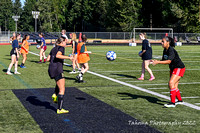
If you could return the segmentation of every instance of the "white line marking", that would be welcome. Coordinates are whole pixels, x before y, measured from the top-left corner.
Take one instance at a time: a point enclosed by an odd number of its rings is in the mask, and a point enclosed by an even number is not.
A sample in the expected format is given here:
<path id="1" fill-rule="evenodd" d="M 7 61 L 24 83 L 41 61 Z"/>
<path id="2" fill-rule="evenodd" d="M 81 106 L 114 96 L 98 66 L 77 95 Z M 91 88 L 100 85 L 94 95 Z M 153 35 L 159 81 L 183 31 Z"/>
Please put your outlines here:
<path id="1" fill-rule="evenodd" d="M 139 86 L 149 86 L 154 85 L 152 86 L 158 85 L 156 86 L 161 85 L 168 85 L 168 83 L 162 83 L 160 84 L 136 84 Z M 179 83 L 179 85 L 182 84 L 200 84 L 200 82 L 192 82 L 188 83 Z"/>
<path id="2" fill-rule="evenodd" d="M 200 97 L 196 96 L 194 97 L 181 97 L 184 99 L 191 99 L 196 98 L 200 98 Z"/>
<path id="3" fill-rule="evenodd" d="M 88 73 L 101 77 L 105 79 L 107 79 L 114 82 L 127 86 L 135 89 L 138 90 L 151 94 L 159 97 L 162 98 L 169 100 L 170 100 L 170 97 L 160 94 L 156 92 L 151 91 L 137 86 L 126 83 L 112 78 L 108 77 L 105 76 L 94 72 L 88 71 L 87 71 Z M 183 102 L 183 106 L 184 105 L 191 108 L 198 110 L 200 110 L 200 107 L 186 102 Z M 69 65 L 65 63 L 64 63 L 64 65 Z"/>
<path id="4" fill-rule="evenodd" d="M 171 92 L 160 92 L 163 94 L 169 94 Z"/>
<path id="5" fill-rule="evenodd" d="M 142 81 L 138 81 L 140 80 L 136 81 L 124 81 L 127 82 L 144 82 Z"/>
<path id="6" fill-rule="evenodd" d="M 133 79 L 131 78 L 116 78 L 119 79 Z"/>
<path id="7" fill-rule="evenodd" d="M 169 89 L 167 88 L 147 88 L 150 89 L 156 89 L 154 90 L 159 89 Z"/>
<path id="8" fill-rule="evenodd" d="M 195 103 L 196 105 L 200 105 L 200 103 Z"/>

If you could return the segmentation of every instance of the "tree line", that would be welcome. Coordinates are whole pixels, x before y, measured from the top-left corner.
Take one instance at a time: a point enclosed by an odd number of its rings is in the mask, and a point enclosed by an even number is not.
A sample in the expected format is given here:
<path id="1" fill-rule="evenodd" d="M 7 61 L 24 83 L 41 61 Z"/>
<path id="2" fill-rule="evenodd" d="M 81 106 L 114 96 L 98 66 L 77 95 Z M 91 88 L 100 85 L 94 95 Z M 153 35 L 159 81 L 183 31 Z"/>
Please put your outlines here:
<path id="1" fill-rule="evenodd" d="M 157 28 L 173 28 L 175 32 L 200 32 L 200 0 L 178 0 L 174 1 L 170 0 L 26 0 L 23 7 L 20 0 L 0 0 L 0 27 L 2 31 L 15 31 L 15 23 L 11 16 L 17 15 L 21 17 L 18 22 L 18 31 L 25 31 L 34 32 L 35 21 L 32 15 L 32 11 L 39 11 L 40 13 L 39 17 L 37 21 L 37 27 L 38 31 L 53 32 L 58 32 L 62 29 L 66 29 L 68 31 L 81 32 L 130 32 L 134 27 Z"/>

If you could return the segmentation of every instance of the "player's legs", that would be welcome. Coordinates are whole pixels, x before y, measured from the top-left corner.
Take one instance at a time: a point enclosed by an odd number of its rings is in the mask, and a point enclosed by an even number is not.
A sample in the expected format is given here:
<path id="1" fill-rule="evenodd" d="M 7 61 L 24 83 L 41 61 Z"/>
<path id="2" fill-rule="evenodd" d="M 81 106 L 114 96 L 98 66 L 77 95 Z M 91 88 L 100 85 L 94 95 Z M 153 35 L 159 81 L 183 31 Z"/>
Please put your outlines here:
<path id="1" fill-rule="evenodd" d="M 137 79 L 139 80 L 144 80 L 145 68 L 145 63 L 143 59 L 142 66 L 142 73 L 140 78 Z"/>
<path id="2" fill-rule="evenodd" d="M 166 107 L 175 107 L 175 103 L 176 95 L 177 88 L 176 88 L 178 83 L 179 83 L 180 78 L 182 77 L 174 74 L 171 75 L 168 85 L 169 84 L 170 93 L 171 103 L 163 105 Z"/>
<path id="3" fill-rule="evenodd" d="M 42 55 L 44 58 L 44 62 L 46 62 L 46 57 L 44 49 Z"/>
<path id="4" fill-rule="evenodd" d="M 175 83 L 176 91 L 176 98 L 179 100 L 175 103 L 178 104 L 183 104 L 182 97 L 181 99 L 180 89 L 179 91 L 178 86 L 180 79 Z"/>
<path id="5" fill-rule="evenodd" d="M 24 65 L 27 58 L 27 54 L 23 53 L 22 56 L 23 54 L 23 59 L 21 65 L 20 66 L 21 68 L 25 68 L 25 66 Z"/>
<path id="6" fill-rule="evenodd" d="M 145 68 L 149 73 L 151 77 L 149 80 L 151 81 L 155 79 L 155 78 L 151 69 L 149 68 L 150 60 L 146 60 L 144 61 L 145 67 Z"/>
<path id="7" fill-rule="evenodd" d="M 63 106 L 64 99 L 65 87 L 65 80 L 62 76 L 61 79 L 60 79 L 56 82 L 59 89 L 58 98 L 58 105 L 57 114 L 68 113 L 69 111 L 62 108 Z"/>
<path id="8" fill-rule="evenodd" d="M 78 57 L 76 53 L 74 57 L 75 61 L 75 65 L 77 66 L 78 70 L 80 70 L 80 68 L 77 58 Z"/>
<path id="9" fill-rule="evenodd" d="M 13 54 L 11 57 L 11 64 L 10 62 L 9 66 L 7 70 L 7 73 L 5 74 L 11 75 L 12 73 L 10 71 L 12 67 L 16 60 L 16 55 Z"/>
<path id="10" fill-rule="evenodd" d="M 40 55 L 39 53 L 40 57 L 40 61 L 38 62 L 42 62 L 43 53 L 43 49 L 41 47 L 40 51 Z"/>
<path id="11" fill-rule="evenodd" d="M 18 65 L 18 58 L 16 56 L 15 61 L 15 70 L 14 74 L 22 74 L 17 71 Z"/>

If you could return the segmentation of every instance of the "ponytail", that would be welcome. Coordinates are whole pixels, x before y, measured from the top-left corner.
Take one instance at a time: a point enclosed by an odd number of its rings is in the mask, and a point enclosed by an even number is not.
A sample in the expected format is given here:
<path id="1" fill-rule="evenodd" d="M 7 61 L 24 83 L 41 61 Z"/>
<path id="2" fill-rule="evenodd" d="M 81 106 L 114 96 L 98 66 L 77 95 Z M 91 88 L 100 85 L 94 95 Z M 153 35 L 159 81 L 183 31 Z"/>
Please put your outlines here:
<path id="1" fill-rule="evenodd" d="M 56 42 L 56 46 L 64 41 L 65 41 L 66 38 L 62 37 L 58 38 Z"/>
<path id="2" fill-rule="evenodd" d="M 175 44 L 174 39 L 168 36 L 166 36 L 164 37 L 167 42 L 169 42 L 169 44 L 171 47 L 175 47 Z"/>

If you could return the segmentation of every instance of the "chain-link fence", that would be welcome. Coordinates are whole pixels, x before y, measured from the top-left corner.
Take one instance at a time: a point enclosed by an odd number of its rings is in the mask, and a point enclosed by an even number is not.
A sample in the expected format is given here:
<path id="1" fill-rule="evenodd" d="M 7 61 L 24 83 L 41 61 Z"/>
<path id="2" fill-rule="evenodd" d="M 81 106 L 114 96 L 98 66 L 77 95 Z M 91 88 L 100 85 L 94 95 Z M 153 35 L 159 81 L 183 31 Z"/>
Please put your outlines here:
<path id="1" fill-rule="evenodd" d="M 133 39 L 133 33 L 131 32 L 83 32 L 81 33 L 86 35 L 88 39 L 95 41 L 100 40 L 123 40 L 132 41 Z M 185 43 L 195 43 L 200 42 L 200 33 L 173 33 L 173 38 L 175 38 L 175 40 Z M 150 32 L 146 32 L 147 36 L 148 39 L 152 41 L 158 41 L 162 39 L 166 34 L 165 32 L 155 32 L 157 33 Z M 9 43 L 10 41 L 10 37 L 12 36 L 13 32 L 9 31 L 1 31 L 0 34 L 0 43 Z M 47 33 L 44 33 L 46 39 L 57 39 L 62 34 L 59 32 L 51 32 Z M 28 34 L 30 35 L 30 40 L 35 41 L 33 40 L 39 39 L 39 33 L 31 32 L 20 32 L 23 38 L 23 35 Z M 140 40 L 139 36 L 139 32 L 136 32 L 135 36 L 136 42 Z M 70 35 L 69 34 L 73 32 L 67 32 L 66 34 L 70 39 Z M 79 36 L 79 32 L 76 32 L 77 36 L 77 39 Z M 170 33 L 166 33 L 170 36 L 172 36 L 172 34 Z"/>

